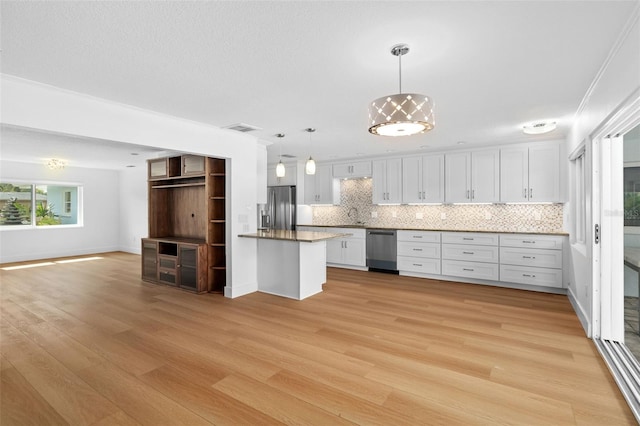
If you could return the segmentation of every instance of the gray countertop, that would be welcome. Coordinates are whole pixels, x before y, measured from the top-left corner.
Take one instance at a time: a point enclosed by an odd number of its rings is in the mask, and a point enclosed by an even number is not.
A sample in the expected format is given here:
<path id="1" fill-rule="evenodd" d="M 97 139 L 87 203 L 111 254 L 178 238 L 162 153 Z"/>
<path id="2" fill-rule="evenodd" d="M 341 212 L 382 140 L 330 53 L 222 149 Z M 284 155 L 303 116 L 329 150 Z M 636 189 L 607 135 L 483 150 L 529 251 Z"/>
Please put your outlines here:
<path id="1" fill-rule="evenodd" d="M 298 242 L 307 242 L 311 243 L 351 235 L 349 234 L 342 234 L 321 232 L 303 231 L 279 230 L 259 230 L 257 233 L 241 234 L 237 236 L 245 238 L 265 239 L 280 240 Z"/>
<path id="2" fill-rule="evenodd" d="M 552 235 L 567 236 L 570 234 L 564 231 L 552 232 L 524 231 L 511 231 L 491 230 L 469 229 L 443 229 L 431 228 L 427 229 L 423 228 L 397 227 L 388 227 L 370 226 L 358 224 L 358 225 L 351 224 L 321 225 L 298 225 L 296 226 L 301 226 L 325 228 L 344 228 L 367 229 L 386 229 L 399 230 L 422 231 L 453 232 L 463 232 L 486 233 L 522 234 Z"/>

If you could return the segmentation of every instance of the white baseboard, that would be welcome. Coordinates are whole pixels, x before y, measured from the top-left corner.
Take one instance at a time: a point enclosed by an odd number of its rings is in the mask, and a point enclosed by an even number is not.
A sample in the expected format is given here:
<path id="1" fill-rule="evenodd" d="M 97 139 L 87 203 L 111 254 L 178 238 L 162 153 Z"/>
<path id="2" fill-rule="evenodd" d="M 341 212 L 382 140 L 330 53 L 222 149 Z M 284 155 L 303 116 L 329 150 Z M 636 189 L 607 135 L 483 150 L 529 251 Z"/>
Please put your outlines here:
<path id="1" fill-rule="evenodd" d="M 255 293 L 258 289 L 258 285 L 256 281 L 255 283 L 251 283 L 247 284 L 230 286 L 225 286 L 224 291 L 224 296 L 228 298 L 234 298 L 246 295 L 246 294 Z"/>
<path id="2" fill-rule="evenodd" d="M 590 339 L 592 336 L 591 322 L 588 316 L 578 301 L 573 292 L 572 288 L 569 288 L 567 294 L 570 302 L 576 313 L 581 324 L 587 335 Z"/>

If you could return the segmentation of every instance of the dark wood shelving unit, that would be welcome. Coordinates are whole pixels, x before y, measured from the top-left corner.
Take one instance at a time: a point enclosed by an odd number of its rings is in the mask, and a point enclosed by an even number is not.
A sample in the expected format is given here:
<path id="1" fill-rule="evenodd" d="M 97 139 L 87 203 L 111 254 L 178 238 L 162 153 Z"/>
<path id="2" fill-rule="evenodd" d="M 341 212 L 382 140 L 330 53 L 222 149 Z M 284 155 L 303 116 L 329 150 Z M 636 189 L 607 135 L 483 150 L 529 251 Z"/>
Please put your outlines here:
<path id="1" fill-rule="evenodd" d="M 193 155 L 192 154 L 148 160 L 149 237 L 142 240 L 142 278 L 147 281 L 172 285 L 195 292 L 223 292 L 226 280 L 226 160 Z"/>

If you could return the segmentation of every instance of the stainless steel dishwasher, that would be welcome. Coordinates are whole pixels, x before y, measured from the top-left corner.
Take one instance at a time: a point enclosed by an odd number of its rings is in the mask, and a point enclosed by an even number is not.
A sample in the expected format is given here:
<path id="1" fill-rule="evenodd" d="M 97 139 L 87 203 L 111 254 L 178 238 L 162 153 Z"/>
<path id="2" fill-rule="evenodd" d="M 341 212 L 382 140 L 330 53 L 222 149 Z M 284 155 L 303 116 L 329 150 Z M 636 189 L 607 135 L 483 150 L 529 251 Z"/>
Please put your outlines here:
<path id="1" fill-rule="evenodd" d="M 366 248 L 366 252 L 367 256 L 366 263 L 369 269 L 389 271 L 397 272 L 397 238 L 395 230 L 387 230 L 367 229 Z"/>

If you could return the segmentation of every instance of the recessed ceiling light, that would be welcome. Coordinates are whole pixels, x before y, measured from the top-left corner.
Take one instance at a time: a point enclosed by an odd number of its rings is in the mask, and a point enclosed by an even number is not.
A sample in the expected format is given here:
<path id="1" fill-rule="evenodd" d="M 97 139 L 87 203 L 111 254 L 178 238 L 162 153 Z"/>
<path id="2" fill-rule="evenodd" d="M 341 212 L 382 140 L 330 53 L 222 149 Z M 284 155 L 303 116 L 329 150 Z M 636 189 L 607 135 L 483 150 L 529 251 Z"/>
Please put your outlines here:
<path id="1" fill-rule="evenodd" d="M 552 131 L 556 129 L 557 125 L 556 121 L 541 121 L 539 122 L 531 123 L 524 125 L 522 129 L 525 134 L 529 134 L 534 135 L 547 133 Z"/>
<path id="2" fill-rule="evenodd" d="M 390 149 L 385 151 L 388 153 L 394 152 L 397 150 Z"/>
<path id="3" fill-rule="evenodd" d="M 420 147 L 421 149 L 425 149 L 429 147 L 428 145 L 421 145 Z"/>
<path id="4" fill-rule="evenodd" d="M 467 143 L 464 141 L 458 141 L 457 144 L 459 145 L 463 145 Z"/>
<path id="5" fill-rule="evenodd" d="M 365 154 L 366 153 L 358 152 L 355 154 L 358 156 L 364 156 Z"/>

